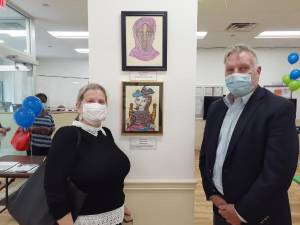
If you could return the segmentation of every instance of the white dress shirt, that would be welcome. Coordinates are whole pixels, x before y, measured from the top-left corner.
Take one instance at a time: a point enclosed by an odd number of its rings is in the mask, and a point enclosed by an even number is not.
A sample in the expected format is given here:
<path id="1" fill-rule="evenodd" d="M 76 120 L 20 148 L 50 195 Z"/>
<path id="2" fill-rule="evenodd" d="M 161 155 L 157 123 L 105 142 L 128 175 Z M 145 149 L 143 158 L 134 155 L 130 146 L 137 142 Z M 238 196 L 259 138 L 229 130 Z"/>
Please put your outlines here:
<path id="1" fill-rule="evenodd" d="M 239 118 L 244 109 L 245 106 L 252 95 L 254 90 L 245 96 L 238 98 L 234 99 L 232 95 L 230 94 L 224 97 L 224 102 L 228 108 L 228 110 L 223 121 L 219 136 L 215 162 L 213 172 L 213 181 L 214 185 L 218 191 L 222 194 L 224 194 L 223 189 L 222 176 L 222 172 L 223 166 L 228 149 L 231 138 L 236 125 Z M 240 219 L 244 222 L 246 222 L 241 216 L 237 213 Z"/>

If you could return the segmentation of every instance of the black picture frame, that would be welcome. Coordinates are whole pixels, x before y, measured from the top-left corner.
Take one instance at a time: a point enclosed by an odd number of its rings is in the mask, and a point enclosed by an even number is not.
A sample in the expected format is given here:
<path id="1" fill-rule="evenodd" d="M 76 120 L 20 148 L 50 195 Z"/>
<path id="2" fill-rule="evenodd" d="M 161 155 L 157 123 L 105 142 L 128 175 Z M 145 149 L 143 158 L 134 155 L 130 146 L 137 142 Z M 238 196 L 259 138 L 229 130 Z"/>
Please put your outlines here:
<path id="1" fill-rule="evenodd" d="M 167 71 L 167 15 L 168 15 L 167 11 L 121 11 L 121 33 L 122 55 L 122 71 Z"/>
<path id="2" fill-rule="evenodd" d="M 122 82 L 122 135 L 162 135 L 163 131 L 163 82 Z"/>

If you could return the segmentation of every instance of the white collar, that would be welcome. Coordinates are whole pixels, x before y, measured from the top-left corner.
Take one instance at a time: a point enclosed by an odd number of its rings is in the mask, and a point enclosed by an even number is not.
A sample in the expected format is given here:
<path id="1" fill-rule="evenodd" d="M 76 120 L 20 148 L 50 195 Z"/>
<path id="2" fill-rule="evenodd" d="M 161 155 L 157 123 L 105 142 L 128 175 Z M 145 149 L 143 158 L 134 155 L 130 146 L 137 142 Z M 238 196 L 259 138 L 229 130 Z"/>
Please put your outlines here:
<path id="1" fill-rule="evenodd" d="M 245 106 L 251 97 L 255 90 L 254 88 L 251 92 L 246 95 L 242 97 L 238 97 L 237 99 L 234 99 L 233 95 L 230 93 L 223 98 L 224 101 L 228 108 L 230 108 L 231 105 L 236 101 L 241 102 L 239 103 L 243 106 Z"/>
<path id="2" fill-rule="evenodd" d="M 98 136 L 98 131 L 101 131 L 106 137 L 107 135 L 105 131 L 102 126 L 101 124 L 101 126 L 96 128 L 83 123 L 79 121 L 76 120 L 72 122 L 72 125 L 78 127 L 82 128 L 82 129 L 96 137 Z"/>

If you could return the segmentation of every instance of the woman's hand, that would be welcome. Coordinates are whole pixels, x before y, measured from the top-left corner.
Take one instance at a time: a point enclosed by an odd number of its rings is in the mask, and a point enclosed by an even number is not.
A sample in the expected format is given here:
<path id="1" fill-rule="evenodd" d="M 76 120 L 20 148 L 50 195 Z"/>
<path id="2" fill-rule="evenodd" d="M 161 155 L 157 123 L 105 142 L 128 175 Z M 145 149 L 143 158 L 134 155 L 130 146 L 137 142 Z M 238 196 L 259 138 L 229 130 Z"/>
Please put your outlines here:
<path id="1" fill-rule="evenodd" d="M 67 214 L 56 222 L 60 225 L 74 225 L 74 221 L 73 221 L 71 213 L 69 213 Z"/>
<path id="2" fill-rule="evenodd" d="M 124 222 L 128 223 L 129 222 L 133 221 L 133 219 L 131 211 L 125 206 L 124 207 Z"/>

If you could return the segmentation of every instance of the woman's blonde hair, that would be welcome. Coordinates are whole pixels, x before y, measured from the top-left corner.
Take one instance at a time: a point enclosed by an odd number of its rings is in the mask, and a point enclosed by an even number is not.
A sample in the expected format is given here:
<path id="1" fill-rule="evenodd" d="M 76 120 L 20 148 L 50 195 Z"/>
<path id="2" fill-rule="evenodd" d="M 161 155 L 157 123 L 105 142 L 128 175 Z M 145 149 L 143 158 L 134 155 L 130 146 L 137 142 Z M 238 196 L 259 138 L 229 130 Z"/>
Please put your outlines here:
<path id="1" fill-rule="evenodd" d="M 88 84 L 84 86 L 80 89 L 78 93 L 76 102 L 76 106 L 79 108 L 86 92 L 89 90 L 101 90 L 104 94 L 105 98 L 105 102 L 107 102 L 107 95 L 106 91 L 104 87 L 96 83 L 91 83 L 89 84 Z M 76 118 L 77 121 L 79 118 L 79 114 Z"/>
<path id="2" fill-rule="evenodd" d="M 100 90 L 104 93 L 105 97 L 105 101 L 107 102 L 107 96 L 106 91 L 104 87 L 96 83 L 91 83 L 89 84 L 88 84 L 84 86 L 79 90 L 76 102 L 76 105 L 80 105 L 84 97 L 84 94 L 89 90 Z"/>

